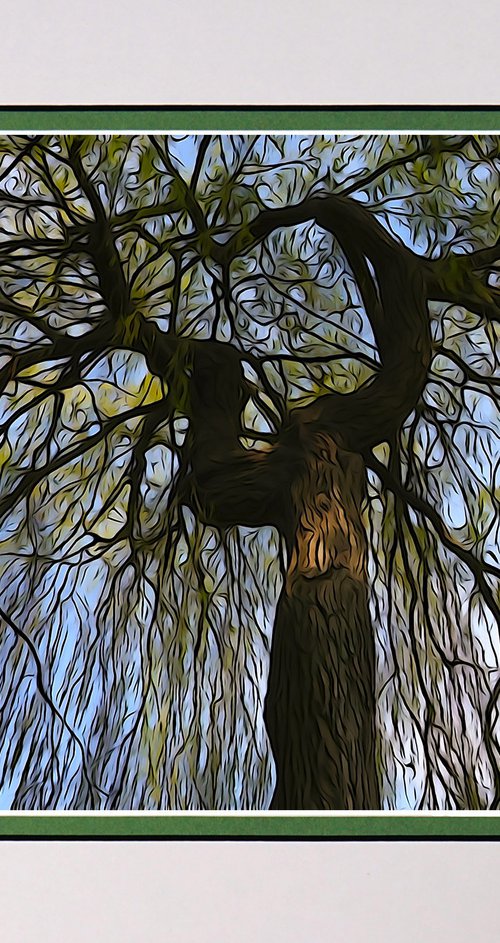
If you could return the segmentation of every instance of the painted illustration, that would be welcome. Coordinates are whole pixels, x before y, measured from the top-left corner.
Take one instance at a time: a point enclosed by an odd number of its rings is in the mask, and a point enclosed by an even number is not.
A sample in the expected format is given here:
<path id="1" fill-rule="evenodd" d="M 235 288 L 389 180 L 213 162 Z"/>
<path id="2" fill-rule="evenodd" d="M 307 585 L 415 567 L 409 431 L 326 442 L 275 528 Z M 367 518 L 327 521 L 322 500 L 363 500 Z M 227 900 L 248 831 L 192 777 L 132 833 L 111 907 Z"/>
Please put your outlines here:
<path id="1" fill-rule="evenodd" d="M 500 803 L 500 592 L 499 501 L 500 137 L 486 134 L 279 133 L 252 134 L 18 134 L 0 139 L 0 808 L 6 810 L 496 810 Z"/>

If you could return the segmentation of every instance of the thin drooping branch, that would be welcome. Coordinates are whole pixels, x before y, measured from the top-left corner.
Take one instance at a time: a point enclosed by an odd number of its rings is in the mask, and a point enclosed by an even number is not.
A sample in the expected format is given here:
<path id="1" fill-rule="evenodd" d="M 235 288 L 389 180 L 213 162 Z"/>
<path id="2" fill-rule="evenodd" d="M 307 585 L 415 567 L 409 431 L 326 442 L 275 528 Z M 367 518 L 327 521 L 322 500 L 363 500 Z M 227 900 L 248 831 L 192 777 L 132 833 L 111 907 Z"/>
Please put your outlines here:
<path id="1" fill-rule="evenodd" d="M 470 570 L 475 578 L 478 587 L 492 613 L 500 625 L 500 609 L 490 585 L 486 579 L 486 573 L 500 580 L 500 568 L 480 560 L 449 534 L 438 512 L 424 499 L 414 494 L 396 480 L 386 466 L 382 463 L 371 453 L 365 453 L 365 459 L 367 466 L 377 474 L 383 484 L 399 498 L 429 520 L 444 546 L 458 557 Z"/>
<path id="2" fill-rule="evenodd" d="M 43 665 L 36 647 L 29 635 L 20 628 L 3 608 L 0 608 L 0 617 L 12 631 L 18 640 L 25 644 L 29 651 L 35 664 L 37 689 L 42 699 L 46 703 L 50 710 L 68 733 L 72 741 L 76 744 L 81 755 L 83 777 L 88 787 L 91 799 L 91 808 L 98 808 L 98 803 L 96 797 L 96 791 L 106 797 L 105 792 L 97 787 L 90 777 L 87 761 L 87 750 L 82 740 L 77 732 L 69 723 L 67 719 L 61 712 L 52 699 L 45 685 Z"/>
<path id="3" fill-rule="evenodd" d="M 395 474 L 393 453 L 391 451 L 391 461 L 388 468 L 376 459 L 373 454 L 365 455 L 366 464 L 376 473 L 385 488 L 394 494 L 397 512 L 404 517 L 418 555 L 422 555 L 422 550 L 409 514 L 410 507 L 425 517 L 431 524 L 441 543 L 466 565 L 473 575 L 478 589 L 496 620 L 500 625 L 500 607 L 490 586 L 485 577 L 486 573 L 500 579 L 500 569 L 483 562 L 453 538 L 448 532 L 439 514 L 426 500 L 415 495 L 404 486 L 399 475 Z M 498 678 L 491 692 L 485 709 L 483 734 L 485 747 L 490 762 L 494 787 L 494 795 L 490 808 L 495 809 L 500 807 L 500 769 L 499 762 L 500 752 L 497 738 L 494 732 L 498 717 L 498 699 L 500 695 L 500 678 Z M 409 579 L 413 585 L 413 574 L 402 534 L 400 540 L 401 547 L 406 557 L 406 569 Z"/>
<path id="4" fill-rule="evenodd" d="M 499 713 L 498 705 L 500 696 L 500 675 L 492 690 L 486 706 L 484 736 L 485 745 L 492 771 L 494 784 L 494 796 L 491 805 L 491 809 L 500 809 L 500 751 L 498 745 L 498 739 L 494 735 L 495 728 L 498 721 Z"/>
<path id="5" fill-rule="evenodd" d="M 422 793 L 419 809 L 426 808 L 426 794 L 428 789 L 431 796 L 431 808 L 439 808 L 434 779 L 438 781 L 447 799 L 447 808 L 454 808 L 449 803 L 448 795 L 454 799 L 456 809 L 463 807 L 458 781 L 455 786 L 450 778 L 455 775 L 452 766 L 447 766 L 442 752 L 439 734 L 440 722 L 436 715 L 437 707 L 430 689 L 431 682 L 426 664 L 426 656 L 422 660 L 422 647 L 419 641 L 421 628 L 428 633 L 432 644 L 444 665 L 451 669 L 459 663 L 476 672 L 478 668 L 473 664 L 456 658 L 450 659 L 437 639 L 429 603 L 428 587 L 429 575 L 429 550 L 425 536 L 421 536 L 411 517 L 409 504 L 397 495 L 393 494 L 395 526 L 394 538 L 402 558 L 406 580 L 410 588 L 411 598 L 407 610 L 410 623 L 409 640 L 420 692 L 424 702 L 424 722 L 421 731 L 422 743 L 425 757 L 427 789 Z M 400 449 L 398 445 L 399 435 L 390 445 L 390 455 L 388 470 L 399 486 L 403 487 Z M 474 809 L 481 808 L 476 791 L 467 788 L 468 792 L 467 808 Z M 450 777 L 448 784 L 444 778 L 440 762 L 432 764 L 431 742 L 435 754 L 448 770 Z M 434 563 L 439 574 L 443 605 L 447 605 L 445 591 L 439 559 Z M 414 440 L 411 434 L 407 450 Z M 419 720 L 415 715 L 414 722 L 419 725 Z M 418 572 L 415 565 L 419 559 Z M 431 535 L 425 530 L 428 539 Z"/>
<path id="6" fill-rule="evenodd" d="M 97 432 L 80 441 L 73 447 L 59 452 L 51 461 L 23 473 L 15 487 L 0 500 L 0 521 L 7 514 L 15 508 L 19 501 L 29 496 L 38 483 L 60 468 L 77 460 L 90 451 L 110 434 L 114 429 L 132 419 L 145 416 L 154 413 L 160 413 L 160 422 L 161 416 L 162 399 L 155 402 L 139 406 L 118 414 L 107 420 Z"/>

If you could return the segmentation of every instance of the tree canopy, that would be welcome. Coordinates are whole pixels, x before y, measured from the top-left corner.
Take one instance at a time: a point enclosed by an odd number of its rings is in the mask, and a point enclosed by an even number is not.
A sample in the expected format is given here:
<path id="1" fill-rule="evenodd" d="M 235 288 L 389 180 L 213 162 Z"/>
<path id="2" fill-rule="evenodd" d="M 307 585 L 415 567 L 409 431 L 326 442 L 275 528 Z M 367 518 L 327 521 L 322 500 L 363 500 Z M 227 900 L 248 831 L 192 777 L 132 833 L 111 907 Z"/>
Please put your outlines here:
<path id="1" fill-rule="evenodd" d="M 289 808 L 483 809 L 500 804 L 500 596 L 499 505 L 500 137 L 483 135 L 298 134 L 26 136 L 5 137 L 0 143 L 0 675 L 0 805 L 20 809 L 248 809 Z"/>

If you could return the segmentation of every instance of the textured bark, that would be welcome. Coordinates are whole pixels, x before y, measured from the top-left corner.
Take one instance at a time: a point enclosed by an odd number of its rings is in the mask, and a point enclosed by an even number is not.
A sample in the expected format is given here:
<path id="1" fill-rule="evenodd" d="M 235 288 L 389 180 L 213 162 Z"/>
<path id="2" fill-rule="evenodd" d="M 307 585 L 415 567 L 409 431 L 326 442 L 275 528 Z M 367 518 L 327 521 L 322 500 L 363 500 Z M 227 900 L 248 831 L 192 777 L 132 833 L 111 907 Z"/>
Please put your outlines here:
<path id="1" fill-rule="evenodd" d="M 222 529 L 237 524 L 255 526 L 273 524 L 287 537 L 291 552 L 290 568 L 277 612 L 273 640 L 266 717 L 277 769 L 277 785 L 272 807 L 304 809 L 367 809 L 380 807 L 375 755 L 374 641 L 368 606 L 365 537 L 360 515 L 364 486 L 364 468 L 359 453 L 368 455 L 375 444 L 390 439 L 413 409 L 425 384 L 432 355 L 427 299 L 462 296 L 465 277 L 482 313 L 494 317 L 492 291 L 485 287 L 481 265 L 498 254 L 498 247 L 464 262 L 455 258 L 434 263 L 421 259 L 391 237 L 372 214 L 355 201 L 333 195 L 275 211 L 265 211 L 224 247 L 213 245 L 213 256 L 224 264 L 276 229 L 312 218 L 333 235 L 345 253 L 359 288 L 379 352 L 380 366 L 368 383 L 348 396 L 333 391 L 308 406 L 293 410 L 266 452 L 243 449 L 241 415 L 247 396 L 241 366 L 244 355 L 232 346 L 215 341 L 183 341 L 163 334 L 150 322 L 144 322 L 134 345 L 141 347 L 152 370 L 166 377 L 172 395 L 172 364 L 189 378 L 185 405 L 190 418 L 189 456 L 190 468 L 181 497 L 203 519 Z M 114 304 L 116 330 L 126 330 L 123 305 Z M 179 344 L 184 350 L 182 367 L 177 357 Z"/>
<path id="2" fill-rule="evenodd" d="M 377 809 L 380 805 L 375 756 L 374 641 L 368 605 L 365 534 L 360 512 L 365 486 L 364 464 L 358 455 L 338 449 L 330 436 L 315 435 L 304 470 L 291 489 L 297 527 L 287 578 L 278 607 L 274 631 L 266 709 L 266 721 L 277 768 L 277 783 L 272 805 L 276 809 Z"/>
<path id="3" fill-rule="evenodd" d="M 424 386 L 431 357 L 431 341 L 422 261 L 394 241 L 365 209 L 351 201 L 333 198 L 263 215 L 250 234 L 260 239 L 276 226 L 297 223 L 305 214 L 313 217 L 340 242 L 358 284 L 379 351 L 380 367 L 368 383 L 349 396 L 334 392 L 290 413 L 288 429 L 267 454 L 243 455 L 238 440 L 238 398 L 230 390 L 222 365 L 197 364 L 194 394 L 192 461 L 199 502 L 222 526 L 231 523 L 273 523 L 288 539 L 291 555 L 289 571 L 276 616 L 266 708 L 266 722 L 276 763 L 277 784 L 272 807 L 284 809 L 378 809 L 380 804 L 375 755 L 374 642 L 368 604 L 365 535 L 360 513 L 366 474 L 360 453 L 391 437 L 416 404 Z"/>
<path id="4" fill-rule="evenodd" d="M 278 444 L 270 443 L 267 451 L 244 449 L 240 439 L 244 432 L 241 421 L 241 415 L 248 396 L 245 386 L 241 365 L 241 356 L 228 345 L 209 345 L 205 342 L 192 349 L 192 375 L 189 392 L 190 442 L 189 452 L 191 468 L 189 483 L 194 507 L 201 518 L 220 528 L 238 525 L 249 526 L 288 525 L 289 497 L 297 432 L 295 428 L 287 433 L 281 429 Z"/>

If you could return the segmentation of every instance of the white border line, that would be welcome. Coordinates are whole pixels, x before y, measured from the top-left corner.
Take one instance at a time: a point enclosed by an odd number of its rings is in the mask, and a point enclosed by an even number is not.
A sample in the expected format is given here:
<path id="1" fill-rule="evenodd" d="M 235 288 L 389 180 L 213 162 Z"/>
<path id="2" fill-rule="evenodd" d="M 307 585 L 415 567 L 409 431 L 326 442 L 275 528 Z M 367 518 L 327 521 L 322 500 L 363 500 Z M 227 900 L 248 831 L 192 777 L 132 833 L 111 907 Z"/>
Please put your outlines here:
<path id="1" fill-rule="evenodd" d="M 9 137 L 19 135 L 59 135 L 64 136 L 69 134 L 96 135 L 150 135 L 159 134 L 200 136 L 211 135 L 223 136 L 237 134 L 277 134 L 292 135 L 311 134 L 342 135 L 346 134 L 381 135 L 405 134 L 450 135 L 458 136 L 465 133 L 476 135 L 500 135 L 500 108 L 498 129 L 473 129 L 465 128 L 457 129 L 435 128 L 388 128 L 384 129 L 342 128 L 283 129 L 261 128 L 240 128 L 223 130 L 215 129 L 192 130 L 188 128 L 170 129 L 163 127 L 146 129 L 142 128 L 132 129 L 128 128 L 118 129 L 98 129 L 75 127 L 63 129 L 26 129 L 20 128 L 5 130 L 0 127 L 0 137 Z"/>
<path id="2" fill-rule="evenodd" d="M 16 811 L 0 809 L 0 825 L 3 818 L 24 818 L 34 816 L 42 816 L 47 818 L 62 817 L 92 818 L 96 817 L 109 818 L 126 818 L 135 817 L 176 819 L 180 818 L 189 819 L 201 817 L 209 820 L 214 818 L 245 819 L 299 818 L 304 819 L 373 819 L 388 818 L 392 819 L 429 817 L 435 819 L 443 818 L 459 820 L 465 818 L 497 819 L 500 815 L 500 811 L 494 810 L 469 811 L 465 810 L 446 811 L 442 810 L 351 810 L 342 811 L 334 810 L 329 811 L 317 810 L 254 810 L 82 810 L 30 810 Z"/>

